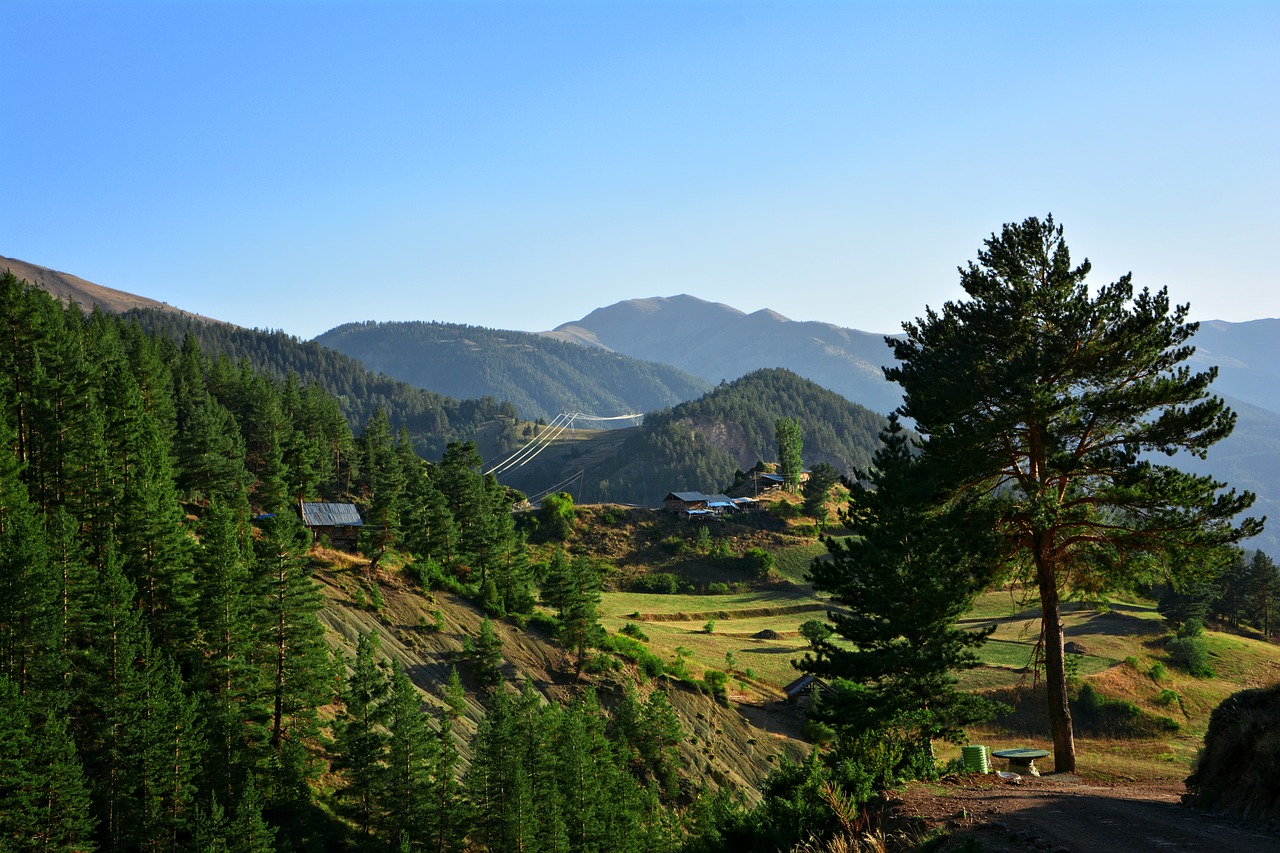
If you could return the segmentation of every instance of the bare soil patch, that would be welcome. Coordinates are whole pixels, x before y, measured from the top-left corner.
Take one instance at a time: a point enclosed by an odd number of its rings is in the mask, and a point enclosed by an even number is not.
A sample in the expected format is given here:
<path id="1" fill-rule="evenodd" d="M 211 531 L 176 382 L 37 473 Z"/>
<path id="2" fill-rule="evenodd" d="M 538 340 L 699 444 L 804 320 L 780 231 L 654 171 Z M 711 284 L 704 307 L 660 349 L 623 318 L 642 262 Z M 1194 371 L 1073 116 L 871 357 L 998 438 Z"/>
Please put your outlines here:
<path id="1" fill-rule="evenodd" d="M 1153 781 L 1114 785 L 1065 774 L 1050 774 L 1039 777 L 1024 776 L 1020 785 L 1005 784 L 994 774 L 949 777 L 937 783 L 913 783 L 891 804 L 895 813 L 904 818 L 917 818 L 930 828 L 941 827 L 953 833 L 945 849 L 960 849 L 966 838 L 976 839 L 985 851 L 1075 853 L 1210 851 L 1214 853 L 1251 853 L 1280 849 L 1280 826 L 1250 823 L 1198 811 L 1182 805 L 1183 784 L 1170 781 Z"/>

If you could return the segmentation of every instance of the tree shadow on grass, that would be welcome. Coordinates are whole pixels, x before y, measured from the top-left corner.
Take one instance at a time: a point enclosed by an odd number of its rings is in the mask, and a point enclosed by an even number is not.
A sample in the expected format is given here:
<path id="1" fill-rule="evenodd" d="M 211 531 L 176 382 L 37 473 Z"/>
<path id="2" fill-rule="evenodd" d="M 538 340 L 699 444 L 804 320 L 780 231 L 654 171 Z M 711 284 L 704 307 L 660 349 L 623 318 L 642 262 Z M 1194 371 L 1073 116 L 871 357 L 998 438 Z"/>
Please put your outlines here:
<path id="1" fill-rule="evenodd" d="M 1103 634 L 1117 636 L 1152 636 L 1167 633 L 1168 629 L 1162 621 L 1111 611 L 1098 613 L 1079 623 L 1067 626 L 1064 630 L 1064 635 L 1068 637 L 1096 634 Z"/>

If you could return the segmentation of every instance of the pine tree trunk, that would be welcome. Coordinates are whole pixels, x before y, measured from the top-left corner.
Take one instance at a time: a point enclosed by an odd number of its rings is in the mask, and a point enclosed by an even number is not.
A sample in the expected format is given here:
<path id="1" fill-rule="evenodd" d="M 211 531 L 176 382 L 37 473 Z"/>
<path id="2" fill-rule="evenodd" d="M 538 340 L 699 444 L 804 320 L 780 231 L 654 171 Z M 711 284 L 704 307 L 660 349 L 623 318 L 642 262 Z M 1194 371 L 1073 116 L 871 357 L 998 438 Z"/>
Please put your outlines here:
<path id="1" fill-rule="evenodd" d="M 1042 607 L 1042 633 L 1044 648 L 1049 719 L 1054 745 L 1055 772 L 1074 773 L 1076 766 L 1072 723 L 1066 687 L 1064 637 L 1056 575 L 1051 561 L 1041 552 L 1036 557 L 1038 582 Z"/>

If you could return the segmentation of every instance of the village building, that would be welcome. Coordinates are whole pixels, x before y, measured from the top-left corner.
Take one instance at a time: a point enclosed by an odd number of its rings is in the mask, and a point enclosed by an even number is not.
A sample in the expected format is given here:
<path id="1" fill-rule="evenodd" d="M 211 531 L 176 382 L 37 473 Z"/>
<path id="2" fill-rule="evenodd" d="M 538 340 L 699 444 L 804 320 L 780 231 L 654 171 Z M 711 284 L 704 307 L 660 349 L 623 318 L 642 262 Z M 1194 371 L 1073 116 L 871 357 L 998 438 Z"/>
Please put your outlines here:
<path id="1" fill-rule="evenodd" d="M 357 548 L 363 522 L 355 505 L 351 503 L 321 502 L 300 502 L 300 510 L 303 524 L 312 533 L 312 541 L 326 541 L 333 547 L 341 550 L 354 552 Z"/>

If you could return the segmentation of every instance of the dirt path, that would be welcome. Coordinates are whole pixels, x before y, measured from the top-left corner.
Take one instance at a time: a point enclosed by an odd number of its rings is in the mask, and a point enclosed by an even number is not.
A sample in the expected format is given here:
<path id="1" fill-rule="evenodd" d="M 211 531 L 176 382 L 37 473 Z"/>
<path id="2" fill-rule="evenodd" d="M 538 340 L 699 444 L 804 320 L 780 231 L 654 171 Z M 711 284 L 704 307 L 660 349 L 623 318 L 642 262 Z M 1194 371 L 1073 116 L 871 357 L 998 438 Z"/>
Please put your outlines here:
<path id="1" fill-rule="evenodd" d="M 975 837 L 986 851 L 1073 853 L 1198 853 L 1262 853 L 1280 850 L 1280 829 L 1211 816 L 1180 805 L 1183 787 L 1174 783 L 1143 783 L 1110 787 L 1065 774 L 1025 778 L 1018 786 L 1001 783 L 995 776 L 954 778 L 940 783 L 913 785 L 902 794 L 901 814 L 923 817 L 929 826 L 946 826 L 958 838 Z"/>

